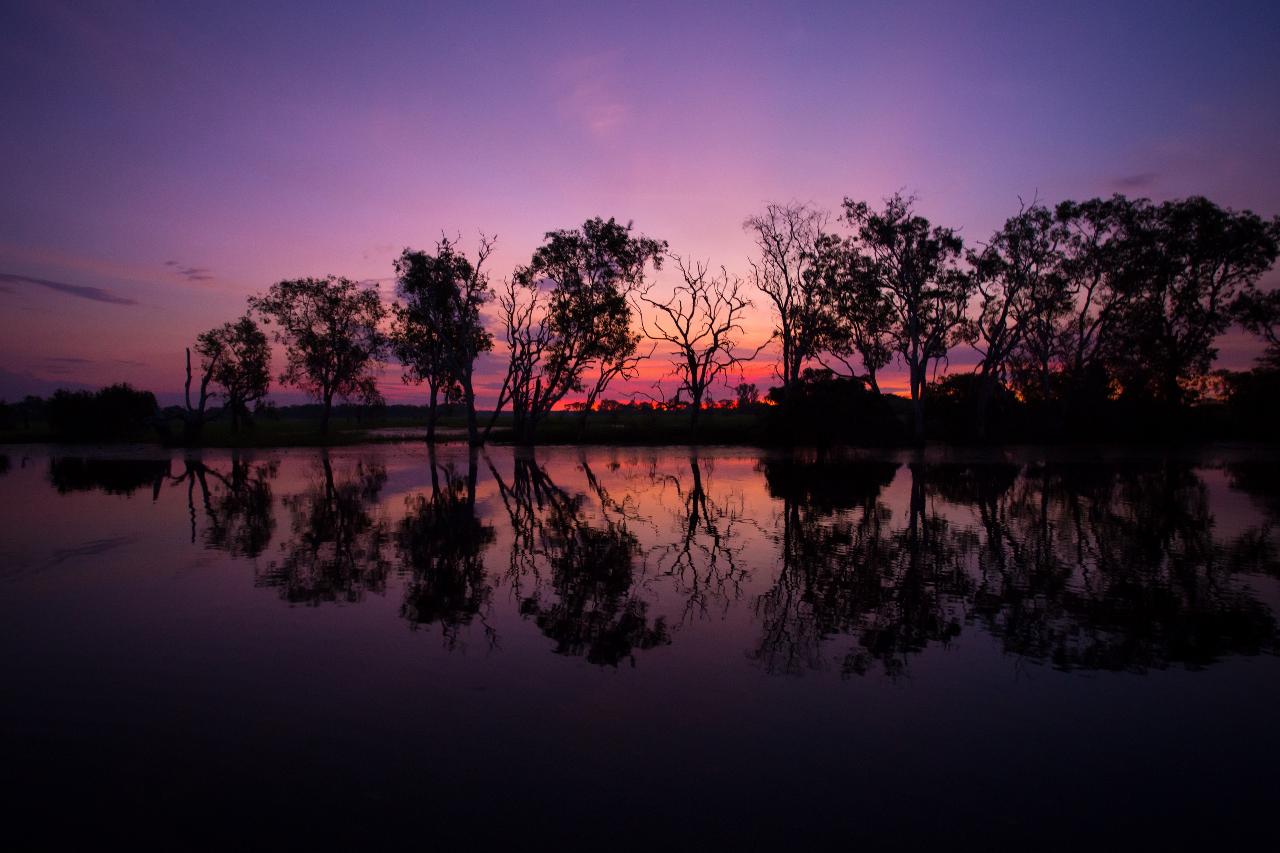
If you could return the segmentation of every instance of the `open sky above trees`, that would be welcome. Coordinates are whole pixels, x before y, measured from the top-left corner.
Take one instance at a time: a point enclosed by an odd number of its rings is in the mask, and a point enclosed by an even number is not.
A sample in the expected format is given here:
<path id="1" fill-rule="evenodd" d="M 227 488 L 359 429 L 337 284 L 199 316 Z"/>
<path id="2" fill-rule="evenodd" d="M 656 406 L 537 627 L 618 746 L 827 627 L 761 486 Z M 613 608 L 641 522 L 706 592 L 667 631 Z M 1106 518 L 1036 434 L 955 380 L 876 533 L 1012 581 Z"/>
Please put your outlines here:
<path id="1" fill-rule="evenodd" d="M 1280 8 L 1271 3 L 929 4 L 636 4 L 450 4 L 425 12 L 419 4 L 371 4 L 359 15 L 290 4 L 70 4 L 6 3 L 0 11 L 0 171 L 0 397 L 127 380 L 173 402 L 182 392 L 183 352 L 199 332 L 243 313 L 246 297 L 282 279 L 332 274 L 379 283 L 387 301 L 393 296 L 394 261 L 405 247 L 431 249 L 443 231 L 473 252 L 481 230 L 498 238 L 487 266 L 497 282 L 527 261 L 547 230 L 576 227 L 592 216 L 619 217 L 687 258 L 746 277 L 754 247 L 742 221 L 771 201 L 800 200 L 834 211 L 845 197 L 876 200 L 900 190 L 916 195 L 919 212 L 976 246 L 1034 196 L 1048 204 L 1118 192 L 1160 200 L 1202 193 L 1223 206 L 1279 214 Z M 1262 344 L 1241 332 L 1220 342 L 1220 365 L 1246 367 Z M 503 353 L 482 356 L 475 384 L 480 403 L 491 401 L 504 374 Z M 765 301 L 756 294 L 742 340 L 754 346 L 773 329 Z M 391 402 L 421 400 L 392 365 L 380 385 Z M 612 395 L 650 384 L 668 365 L 658 357 Z M 769 350 L 746 370 L 763 387 L 774 382 Z M 905 372 L 895 363 L 881 374 L 885 390 L 905 389 Z M 967 368 L 977 356 L 958 346 L 951 363 Z M 657 280 L 675 287 L 680 273 L 669 263 Z M 274 388 L 277 400 L 301 400 L 299 392 Z"/>

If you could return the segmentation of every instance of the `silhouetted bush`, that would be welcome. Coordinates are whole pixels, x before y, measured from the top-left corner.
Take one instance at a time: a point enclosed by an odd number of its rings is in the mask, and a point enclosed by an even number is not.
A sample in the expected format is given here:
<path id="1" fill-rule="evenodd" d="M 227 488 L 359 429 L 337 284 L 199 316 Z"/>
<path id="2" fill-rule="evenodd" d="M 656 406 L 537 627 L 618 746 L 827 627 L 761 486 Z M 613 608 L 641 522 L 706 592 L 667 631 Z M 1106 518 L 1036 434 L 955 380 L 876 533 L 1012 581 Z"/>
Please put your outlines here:
<path id="1" fill-rule="evenodd" d="M 158 408 L 155 396 L 150 391 L 138 391 L 125 382 L 104 388 L 96 392 L 58 390 L 46 403 L 46 414 L 51 432 L 57 438 L 67 440 L 86 440 L 140 438 L 145 435 L 148 421 L 154 417 Z"/>
<path id="2" fill-rule="evenodd" d="M 980 377 L 977 373 L 949 374 L 930 384 L 926 395 L 927 431 L 928 437 L 961 440 L 979 438 L 974 434 L 976 409 L 981 404 Z M 998 441 L 1024 437 L 1030 432 L 1029 407 L 1022 403 L 1005 385 L 999 384 L 987 402 L 986 440 Z"/>
<path id="3" fill-rule="evenodd" d="M 843 444 L 877 445 L 901 442 L 905 423 L 897 416 L 890 397 L 873 393 L 859 380 L 836 377 L 829 371 L 805 369 L 799 384 L 789 393 L 780 387 L 770 389 L 768 398 L 779 405 L 770 408 L 767 417 L 766 432 L 771 442 L 822 447 Z"/>
<path id="4" fill-rule="evenodd" d="M 1228 421 L 1227 425 L 1233 437 L 1246 438 L 1265 438 L 1273 440 L 1280 434 L 1280 370 L 1261 367 L 1248 371 L 1222 373 L 1228 395 L 1224 413 Z"/>

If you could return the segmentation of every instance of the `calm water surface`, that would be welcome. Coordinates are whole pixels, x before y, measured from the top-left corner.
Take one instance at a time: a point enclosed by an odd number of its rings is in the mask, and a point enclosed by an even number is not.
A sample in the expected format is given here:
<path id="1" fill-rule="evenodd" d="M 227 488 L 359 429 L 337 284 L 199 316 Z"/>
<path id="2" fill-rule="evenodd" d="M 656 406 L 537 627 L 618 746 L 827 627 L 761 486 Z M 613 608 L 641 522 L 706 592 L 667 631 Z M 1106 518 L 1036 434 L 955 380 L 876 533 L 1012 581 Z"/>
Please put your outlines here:
<path id="1" fill-rule="evenodd" d="M 1175 455 L 1101 450 L 812 455 L 733 449 L 550 449 L 527 453 L 407 444 L 338 449 L 174 454 L 153 450 L 14 447 L 0 450 L 0 769 L 7 831 L 47 845 L 120 836 L 177 848 L 211 843 L 282 847 L 401 839 L 420 847 L 497 841 L 601 847 L 847 847 L 865 841 L 974 846 L 1280 841 L 1280 725 L 1280 460 L 1272 452 L 1238 447 Z"/>

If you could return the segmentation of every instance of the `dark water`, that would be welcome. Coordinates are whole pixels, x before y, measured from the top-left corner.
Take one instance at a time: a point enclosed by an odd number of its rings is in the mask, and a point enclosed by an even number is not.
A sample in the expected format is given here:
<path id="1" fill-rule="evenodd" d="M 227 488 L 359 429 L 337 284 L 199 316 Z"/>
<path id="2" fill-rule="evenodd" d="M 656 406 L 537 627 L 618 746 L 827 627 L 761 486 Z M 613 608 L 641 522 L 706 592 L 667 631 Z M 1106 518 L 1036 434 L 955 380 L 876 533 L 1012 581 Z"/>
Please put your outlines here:
<path id="1" fill-rule="evenodd" d="M 1171 456 L 1111 450 L 812 457 L 734 449 L 550 449 L 529 457 L 502 447 L 470 459 L 464 447 L 378 446 L 327 451 L 207 452 L 200 456 L 10 447 L 0 459 L 0 755 L 6 832 L 26 845 L 119 837 L 160 846 L 303 847 L 313 843 L 432 846 L 737 847 L 963 846 L 1276 843 L 1280 769 L 1280 459 L 1242 447 Z"/>

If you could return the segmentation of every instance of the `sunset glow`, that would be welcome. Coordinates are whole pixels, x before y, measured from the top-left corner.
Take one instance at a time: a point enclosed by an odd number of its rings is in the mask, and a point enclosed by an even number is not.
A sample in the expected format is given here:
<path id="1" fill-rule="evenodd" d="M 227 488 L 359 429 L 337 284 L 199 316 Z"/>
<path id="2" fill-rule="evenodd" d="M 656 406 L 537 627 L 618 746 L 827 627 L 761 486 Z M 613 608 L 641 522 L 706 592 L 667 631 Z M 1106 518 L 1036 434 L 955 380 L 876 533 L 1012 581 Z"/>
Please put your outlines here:
<path id="1" fill-rule="evenodd" d="M 392 259 L 405 247 L 426 248 L 444 231 L 470 249 L 480 229 L 499 236 L 491 267 L 498 280 L 527 259 L 545 231 L 576 226 L 589 216 L 616 216 L 680 252 L 746 275 L 751 246 L 741 222 L 768 200 L 800 199 L 834 210 L 844 196 L 875 199 L 900 189 L 917 194 L 922 213 L 979 243 L 1026 199 L 1056 200 L 1117 192 L 1160 199 L 1201 193 L 1234 208 L 1280 212 L 1280 176 L 1274 165 L 1277 98 L 1277 16 L 1267 3 L 1222 16 L 1211 5 L 1017 4 L 936 5 L 921 9 L 836 3 L 766 8 L 650 4 L 606 12 L 593 4 L 450 6 L 419 16 L 416 4 L 376 5 L 357 17 L 289 4 L 198 7 L 47 3 L 0 12 L 5 199 L 0 218 L 0 393 L 4 398 L 127 380 L 173 402 L 181 386 L 181 355 L 199 331 L 242 313 L 246 297 L 283 278 L 332 273 L 375 282 L 392 297 Z M 1257 343 L 1231 333 L 1221 344 L 1221 364 L 1246 366 Z M 501 347 L 479 370 L 482 406 L 500 383 Z M 756 347 L 773 328 L 759 298 L 743 341 Z M 389 366 L 380 385 L 392 401 L 421 399 Z M 615 396 L 641 391 L 663 377 L 664 362 L 655 360 Z M 774 382 L 767 350 L 745 376 L 764 390 Z M 905 387 L 896 365 L 884 379 L 887 391 Z M 1208 71 L 1184 60 L 1208 52 L 1216 57 Z M 971 354 L 956 350 L 950 366 L 965 368 Z M 298 392 L 275 387 L 275 399 L 297 401 Z"/>

